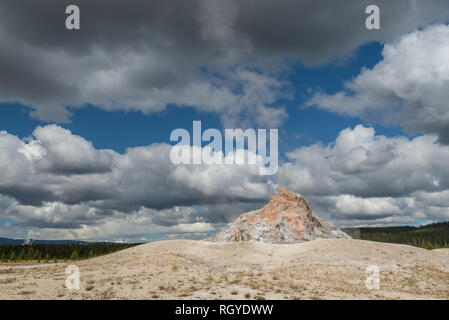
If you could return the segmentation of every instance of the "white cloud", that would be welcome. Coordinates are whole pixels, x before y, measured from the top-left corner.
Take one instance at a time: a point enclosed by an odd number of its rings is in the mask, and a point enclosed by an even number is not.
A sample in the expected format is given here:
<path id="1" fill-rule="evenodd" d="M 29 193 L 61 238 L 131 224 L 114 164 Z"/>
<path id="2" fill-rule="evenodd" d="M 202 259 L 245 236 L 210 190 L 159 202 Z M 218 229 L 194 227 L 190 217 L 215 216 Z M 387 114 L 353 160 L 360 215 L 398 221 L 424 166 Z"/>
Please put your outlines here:
<path id="1" fill-rule="evenodd" d="M 334 143 L 325 146 L 318 144 L 300 148 L 287 154 L 289 161 L 281 167 L 278 177 L 279 184 L 285 185 L 309 198 L 318 211 L 328 213 L 343 223 L 348 223 L 349 219 L 374 222 L 393 217 L 448 219 L 447 200 L 449 188 L 449 176 L 446 163 L 449 156 L 449 146 L 438 145 L 436 136 L 427 135 L 411 139 L 404 137 L 387 137 L 375 134 L 374 129 L 359 126 L 342 130 Z"/>
<path id="2" fill-rule="evenodd" d="M 390 198 L 359 198 L 352 195 L 343 195 L 338 197 L 337 197 L 335 206 L 337 211 L 345 215 L 349 216 L 353 215 L 364 216 L 368 219 L 372 216 L 383 215 L 394 215 L 402 213 L 400 207 L 396 204 L 394 199 Z"/>
<path id="3" fill-rule="evenodd" d="M 276 177 L 259 176 L 260 165 L 172 165 L 169 157 L 171 145 L 163 144 L 132 148 L 121 154 L 108 150 L 97 150 L 88 141 L 57 126 L 51 125 L 35 129 L 34 137 L 24 141 L 5 132 L 0 133 L 0 168 L 4 174 L 0 178 L 0 219 L 13 221 L 10 227 L 2 230 L 10 235 L 30 229 L 43 236 L 92 239 L 141 237 L 153 233 L 177 233 L 204 234 L 220 227 L 240 213 L 262 206 L 280 184 L 305 195 L 310 201 L 314 210 L 320 214 L 329 214 L 341 225 L 386 224 L 412 222 L 419 218 L 434 220 L 449 218 L 449 177 L 446 161 L 449 157 L 449 146 L 439 145 L 436 136 L 428 135 L 413 138 L 377 136 L 374 129 L 360 125 L 342 130 L 334 142 L 326 146 L 318 144 L 300 148 L 287 154 L 287 161 L 281 165 Z M 65 160 L 65 152 L 76 152 L 83 156 Z M 92 171 L 92 167 L 100 167 L 106 163 L 109 169 Z M 87 168 L 73 173 L 75 163 L 78 169 Z M 55 171 L 55 163 L 59 163 Z"/>
<path id="4" fill-rule="evenodd" d="M 393 43 L 386 44 L 383 50 L 383 59 L 372 69 L 363 69 L 357 77 L 347 82 L 345 91 L 330 95 L 319 93 L 305 104 L 309 106 L 316 105 L 320 108 L 341 114 L 360 117 L 389 124 L 399 124 L 407 131 L 411 133 L 424 133 L 437 134 L 442 143 L 449 144 L 449 110 L 448 106 L 449 94 L 449 25 L 435 25 L 405 35 Z"/>
<path id="5" fill-rule="evenodd" d="M 98 173 L 109 171 L 111 168 L 114 152 L 110 150 L 95 150 L 92 143 L 77 135 L 73 135 L 70 131 L 55 125 L 48 125 L 44 127 L 39 126 L 34 130 L 33 135 L 35 139 L 24 145 L 19 151 L 25 154 L 29 160 L 33 160 L 33 165 L 41 170 L 64 174 L 75 174 Z"/>
<path id="6" fill-rule="evenodd" d="M 224 223 L 226 216 L 223 211 L 235 212 L 232 202 L 256 204 L 272 195 L 275 186 L 269 183 L 269 177 L 260 177 L 259 173 L 262 163 L 254 165 L 223 165 L 219 166 L 197 165 L 172 165 L 169 159 L 171 146 L 166 144 L 155 144 L 144 147 L 129 148 L 123 155 L 110 150 L 98 150 L 88 141 L 56 125 L 49 125 L 44 127 L 37 127 L 32 136 L 25 141 L 5 132 L 0 132 L 0 168 L 4 173 L 0 178 L 0 207 L 4 208 L 0 219 L 14 220 L 17 227 L 56 230 L 55 234 L 70 236 L 100 237 L 103 231 L 109 235 L 115 230 L 121 235 L 160 233 L 201 233 L 213 231 L 213 224 Z M 228 209 L 213 210 L 216 205 L 224 205 Z M 202 210 L 193 210 L 192 205 L 202 206 Z M 123 228 L 119 230 L 119 221 L 123 221 Z"/>
<path id="7" fill-rule="evenodd" d="M 449 187 L 449 176 L 446 169 L 446 160 L 449 156 L 449 147 L 437 145 L 437 137 L 428 135 L 409 139 L 405 137 L 395 137 L 391 138 L 375 135 L 374 129 L 359 125 L 352 129 L 346 129 L 341 131 L 334 144 L 326 146 L 315 144 L 311 146 L 301 148 L 287 154 L 291 162 L 280 169 L 280 179 L 298 190 L 311 195 L 351 194 L 374 197 L 385 196 L 398 196 L 421 190 L 436 191 Z"/>

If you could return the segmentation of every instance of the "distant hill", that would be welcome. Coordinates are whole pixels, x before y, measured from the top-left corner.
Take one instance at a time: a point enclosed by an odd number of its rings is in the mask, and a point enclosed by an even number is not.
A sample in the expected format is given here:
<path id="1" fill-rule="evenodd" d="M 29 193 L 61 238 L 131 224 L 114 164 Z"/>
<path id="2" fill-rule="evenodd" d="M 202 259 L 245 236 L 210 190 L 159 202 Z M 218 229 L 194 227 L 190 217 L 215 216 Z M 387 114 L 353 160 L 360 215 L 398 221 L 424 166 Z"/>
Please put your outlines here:
<path id="1" fill-rule="evenodd" d="M 0 238 L 0 244 L 23 244 L 24 242 L 24 240 L 22 239 L 16 239 L 4 238 Z"/>
<path id="2" fill-rule="evenodd" d="M 342 230 L 354 238 L 373 241 L 406 244 L 428 249 L 443 248 L 449 248 L 449 222 L 439 222 L 418 227 L 412 226 L 382 227 L 358 228 L 347 228 Z"/>

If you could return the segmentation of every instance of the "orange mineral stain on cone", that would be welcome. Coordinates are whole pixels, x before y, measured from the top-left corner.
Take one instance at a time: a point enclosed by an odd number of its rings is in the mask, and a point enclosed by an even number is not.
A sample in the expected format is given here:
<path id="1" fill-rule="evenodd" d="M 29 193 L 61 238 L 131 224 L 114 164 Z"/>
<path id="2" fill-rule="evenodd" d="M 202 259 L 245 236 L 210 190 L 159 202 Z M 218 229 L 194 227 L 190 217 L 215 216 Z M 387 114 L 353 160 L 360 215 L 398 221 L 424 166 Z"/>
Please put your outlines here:
<path id="1" fill-rule="evenodd" d="M 276 243 L 289 243 L 302 242 L 310 240 L 328 238 L 351 238 L 326 220 L 318 217 L 311 210 L 306 199 L 299 194 L 289 191 L 284 187 L 280 187 L 278 194 L 274 195 L 270 200 L 263 208 L 245 213 L 240 216 L 223 231 L 212 237 L 208 240 L 222 242 L 245 241 Z"/>

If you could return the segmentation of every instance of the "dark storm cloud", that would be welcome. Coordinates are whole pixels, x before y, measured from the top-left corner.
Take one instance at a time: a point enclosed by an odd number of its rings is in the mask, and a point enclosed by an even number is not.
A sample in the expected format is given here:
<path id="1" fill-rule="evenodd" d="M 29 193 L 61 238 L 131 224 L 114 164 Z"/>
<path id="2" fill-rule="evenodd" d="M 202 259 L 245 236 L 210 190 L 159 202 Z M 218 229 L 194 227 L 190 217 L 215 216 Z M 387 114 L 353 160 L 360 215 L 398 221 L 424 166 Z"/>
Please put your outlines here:
<path id="1" fill-rule="evenodd" d="M 4 0 L 1 5 L 2 29 L 20 40 L 37 47 L 62 49 L 81 55 L 98 46 L 108 49 L 127 48 L 142 50 L 145 46 L 163 49 L 182 48 L 178 55 L 201 54 L 218 55 L 216 40 L 224 27 L 231 27 L 237 36 L 244 35 L 259 54 L 273 53 L 283 55 L 291 53 L 297 58 L 313 61 L 326 59 L 353 49 L 362 42 L 373 40 L 384 41 L 416 28 L 448 17 L 449 7 L 447 1 L 433 0 L 424 2 L 407 0 L 390 1 L 382 0 L 373 1 L 361 0 L 320 0 L 316 1 L 262 0 L 257 2 L 236 0 L 223 2 L 215 1 L 191 1 L 173 0 L 167 1 L 113 0 L 109 1 L 93 0 L 64 1 L 26 0 L 20 1 Z M 70 3 L 80 6 L 82 14 L 82 29 L 72 33 L 64 28 L 65 16 L 65 9 Z M 381 7 L 381 30 L 373 32 L 365 29 L 365 8 L 372 3 Z M 206 27 L 217 27 L 216 33 Z"/>
<path id="2" fill-rule="evenodd" d="M 261 83 L 253 78 L 238 76 L 235 68 L 255 67 L 264 72 L 276 72 L 287 59 L 313 64 L 326 62 L 346 55 L 363 43 L 374 40 L 387 41 L 418 27 L 448 17 L 449 7 L 447 1 L 374 1 L 381 9 L 381 30 L 371 31 L 365 29 L 365 9 L 372 1 L 341 0 L 323 1 L 213 1 L 136 1 L 34 1 L 5 0 L 0 3 L 0 43 L 2 47 L 0 65 L 0 101 L 18 101 L 35 109 L 32 115 L 46 120 L 65 121 L 71 116 L 63 106 L 83 107 L 88 102 L 105 109 L 130 109 L 151 112 L 163 109 L 167 104 L 186 105 L 223 114 L 228 112 L 239 113 L 243 110 L 256 110 L 247 116 L 263 121 L 267 119 L 253 114 L 264 114 L 279 97 L 279 92 L 274 91 L 271 98 L 263 100 L 251 100 L 250 105 L 244 105 L 248 97 L 233 91 L 236 85 Z M 65 29 L 65 7 L 70 4 L 80 5 L 81 13 L 81 30 L 71 31 Z M 212 69 L 227 81 L 222 82 L 201 71 L 203 67 Z M 278 124 L 286 116 L 281 111 L 276 120 Z M 269 91 L 266 83 L 260 90 Z"/>
<path id="3" fill-rule="evenodd" d="M 45 201 L 49 201 L 53 200 L 52 192 L 43 188 L 36 187 L 32 186 L 27 186 L 21 185 L 15 184 L 17 185 L 0 185 L 0 194 L 8 196 L 15 199 L 20 202 L 27 205 L 32 205 L 39 206 Z"/>

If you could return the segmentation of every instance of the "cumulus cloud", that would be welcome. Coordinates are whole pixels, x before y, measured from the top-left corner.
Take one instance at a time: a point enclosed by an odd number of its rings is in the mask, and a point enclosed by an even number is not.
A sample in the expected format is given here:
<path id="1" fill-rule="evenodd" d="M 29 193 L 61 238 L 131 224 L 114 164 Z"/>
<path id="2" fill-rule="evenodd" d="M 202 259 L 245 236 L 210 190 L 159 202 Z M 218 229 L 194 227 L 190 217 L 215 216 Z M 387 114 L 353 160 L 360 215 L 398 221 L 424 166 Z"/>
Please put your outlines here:
<path id="1" fill-rule="evenodd" d="M 77 174 L 100 173 L 110 171 L 114 154 L 114 152 L 107 150 L 95 150 L 92 143 L 77 135 L 72 135 L 70 131 L 55 125 L 50 125 L 43 127 L 39 126 L 34 130 L 33 135 L 35 138 L 18 150 L 25 155 L 28 160 L 32 162 L 34 167 L 40 170 L 49 171 L 53 173 L 70 175 L 71 174 Z"/>
<path id="2" fill-rule="evenodd" d="M 347 82 L 345 91 L 330 95 L 322 93 L 315 95 L 306 105 L 316 105 L 320 108 L 334 112 L 389 124 L 398 124 L 410 133 L 425 133 L 438 135 L 439 141 L 445 144 L 449 144 L 449 110 L 448 106 L 449 94 L 449 25 L 435 25 L 422 30 L 416 31 L 405 35 L 395 42 L 385 45 L 383 52 L 383 59 L 372 70 L 364 68 L 357 77 Z"/>
<path id="3" fill-rule="evenodd" d="M 198 210 L 192 207 L 181 207 L 175 206 L 168 209 L 157 210 L 143 207 L 127 212 L 116 210 L 107 210 L 96 208 L 88 203 L 71 205 L 56 201 L 52 202 L 45 202 L 38 206 L 24 205 L 12 198 L 0 195 L 0 219 L 6 221 L 1 230 L 0 236 L 21 238 L 29 231 L 31 238 L 48 239 L 73 239 L 96 240 L 121 240 L 139 239 L 140 236 L 173 234 L 179 237 L 194 237 L 201 233 L 203 237 L 214 230 L 218 224 L 211 222 L 207 215 L 200 214 Z"/>
<path id="4" fill-rule="evenodd" d="M 402 36 L 422 26 L 449 19 L 449 7 L 446 0 L 418 2 L 412 0 L 376 1 L 381 9 L 381 30 L 369 31 L 364 28 L 365 7 L 372 2 L 363 0 L 301 1 L 258 1 L 257 5 L 244 1 L 113 1 L 81 0 L 77 2 L 81 9 L 81 30 L 72 33 L 64 29 L 65 9 L 72 1 L 45 2 L 4 0 L 0 5 L 0 102 L 18 102 L 32 109 L 31 116 L 48 121 L 64 122 L 70 119 L 70 110 L 90 104 L 105 110 L 135 110 L 145 113 L 158 112 L 171 105 L 216 113 L 226 127 L 258 125 L 277 128 L 288 115 L 280 100 L 294 98 L 291 86 L 283 77 L 293 64 L 317 65 L 344 58 L 362 44 L 372 40 L 386 43 L 382 61 L 371 70 L 363 70 L 358 77 L 347 83 L 347 90 L 334 95 L 318 94 L 309 103 L 331 111 L 369 119 L 399 123 L 408 131 L 426 133 L 416 138 L 377 136 L 373 129 L 360 126 L 343 130 L 333 144 L 326 146 L 316 144 L 290 152 L 275 178 L 258 176 L 260 165 L 210 166 L 204 165 L 174 166 L 169 161 L 170 146 L 164 143 L 129 149 L 123 154 L 110 150 L 98 150 L 88 141 L 57 125 L 37 127 L 30 138 L 22 140 L 4 131 L 0 133 L 0 219 L 7 221 L 2 235 L 14 236 L 30 227 L 35 237 L 96 239 L 143 236 L 153 233 L 204 235 L 222 226 L 241 212 L 260 207 L 275 191 L 279 183 L 306 195 L 319 213 L 329 214 L 343 224 L 413 222 L 418 218 L 447 219 L 449 177 L 444 161 L 449 155 L 448 149 L 436 142 L 449 143 L 448 130 L 449 116 L 445 107 L 448 78 L 448 26 L 437 25 Z"/>
<path id="5" fill-rule="evenodd" d="M 81 11 L 81 29 L 70 33 L 64 27 L 65 7 L 73 2 L 67 0 L 55 2 L 43 1 L 36 5 L 34 0 L 23 1 L 5 0 L 0 5 L 0 101 L 18 102 L 32 108 L 32 116 L 49 121 L 68 121 L 71 113 L 66 107 L 82 107 L 88 103 L 107 110 L 136 110 L 148 113 L 163 110 L 167 105 L 190 106 L 202 111 L 218 113 L 226 125 L 251 122 L 266 126 L 277 126 L 287 116 L 279 101 L 288 89 L 288 84 L 279 80 L 279 73 L 288 69 L 289 61 L 310 64 L 324 63 L 346 55 L 366 41 L 390 41 L 399 35 L 426 24 L 449 17 L 449 7 L 445 0 L 435 0 L 422 3 L 411 0 L 377 1 L 382 11 L 382 29 L 373 33 L 364 28 L 365 9 L 371 2 L 366 0 L 298 1 L 281 0 L 277 1 L 264 0 L 253 3 L 235 0 L 225 1 L 120 1 L 78 0 Z"/>
<path id="6" fill-rule="evenodd" d="M 278 185 L 283 185 L 306 196 L 317 213 L 330 216 L 340 225 L 356 225 L 385 224 L 413 222 L 417 219 L 440 220 L 449 218 L 449 176 L 445 159 L 449 158 L 449 147 L 438 144 L 436 135 L 426 135 L 413 138 L 376 135 L 375 130 L 361 125 L 342 130 L 334 142 L 328 145 L 315 144 L 290 151 L 275 177 L 259 176 L 260 163 L 253 165 L 174 165 L 169 161 L 171 145 L 161 144 L 132 148 L 122 154 L 109 150 L 96 150 L 90 142 L 56 125 L 35 128 L 33 137 L 22 140 L 6 132 L 0 132 L 0 170 L 4 173 L 0 178 L 0 220 L 8 221 L 8 228 L 2 228 L 2 236 L 13 236 L 24 230 L 32 230 L 35 237 L 101 239 L 145 237 L 149 234 L 205 235 L 222 227 L 241 213 L 261 207 L 277 189 Z M 83 156 L 65 161 L 65 153 L 76 153 Z M 91 170 L 107 166 L 107 170 Z"/>
<path id="7" fill-rule="evenodd" d="M 93 211 L 97 210 L 86 206 L 69 206 L 59 203 L 50 203 L 38 208 L 18 206 L 10 207 L 10 213 L 14 215 L 12 222 L 7 222 L 7 228 L 2 228 L 0 236 L 23 238 L 24 230 L 29 232 L 31 238 L 44 239 L 72 239 L 95 240 L 126 240 L 136 239 L 150 235 L 158 235 L 162 236 L 170 234 L 180 237 L 190 237 L 201 233 L 204 237 L 215 229 L 214 225 L 208 222 L 202 221 L 201 216 L 194 219 L 186 219 L 191 216 L 187 213 L 193 208 L 181 207 L 175 207 L 162 213 L 155 210 L 143 209 L 125 214 L 118 211 L 106 216 Z M 168 215 L 173 215 L 171 224 L 159 224 L 155 217 L 161 214 Z M 179 211 L 186 211 L 181 216 Z M 182 217 L 178 222 L 175 217 Z"/>
<path id="8" fill-rule="evenodd" d="M 99 237 L 101 233 L 98 229 L 111 227 L 105 231 L 108 235 L 121 221 L 128 226 L 120 231 L 141 234 L 170 232 L 181 233 L 210 232 L 216 226 L 228 221 L 229 215 L 260 203 L 274 192 L 275 187 L 268 177 L 259 176 L 259 168 L 264 165 L 261 161 L 254 165 L 225 165 L 221 166 L 195 165 L 173 165 L 170 161 L 170 144 L 155 144 L 145 147 L 130 148 L 123 154 L 108 150 L 98 150 L 88 141 L 55 124 L 35 128 L 32 137 L 23 140 L 4 131 L 0 132 L 0 169 L 5 173 L 0 176 L 0 208 L 4 208 L 1 213 L 0 220 L 15 220 L 14 227 L 63 230 L 64 234 L 71 237 L 78 235 Z"/>
<path id="9" fill-rule="evenodd" d="M 401 213 L 400 209 L 397 205 L 392 198 L 358 198 L 352 195 L 344 195 L 337 198 L 336 201 L 336 210 L 339 212 L 343 212 L 349 216 L 353 215 L 362 216 L 362 215 L 368 219 L 372 218 L 374 216 L 393 215 Z"/>
<path id="10" fill-rule="evenodd" d="M 377 221 L 394 222 L 394 218 L 403 217 L 402 221 L 409 219 L 424 218 L 440 220 L 449 218 L 447 207 L 447 198 L 449 187 L 449 177 L 446 167 L 446 160 L 449 156 L 449 147 L 438 144 L 436 136 L 428 135 L 416 137 L 412 139 L 405 137 L 387 137 L 375 134 L 374 129 L 359 125 L 352 129 L 348 128 L 341 131 L 334 143 L 325 146 L 318 144 L 300 148 L 287 154 L 289 160 L 279 169 L 278 182 L 306 195 L 316 207 L 318 211 L 328 213 L 343 223 L 353 220 L 351 224 L 359 220 L 365 223 Z M 435 209 L 426 210 L 431 207 Z"/>
<path id="11" fill-rule="evenodd" d="M 359 125 L 352 129 L 348 128 L 341 132 L 333 145 L 324 146 L 316 144 L 298 149 L 287 154 L 292 161 L 282 168 L 281 177 L 297 189 L 310 194 L 353 194 L 366 197 L 399 196 L 420 190 L 438 191 L 449 186 L 449 177 L 445 169 L 445 160 L 449 155 L 449 148 L 438 145 L 436 136 L 422 136 L 411 139 L 404 137 L 396 137 L 390 138 L 375 135 L 374 129 Z"/>
<path id="12" fill-rule="evenodd" d="M 65 203 L 75 204 L 87 201 L 98 201 L 99 205 L 109 209 L 122 209 L 126 207 L 130 210 L 143 206 L 154 208 L 162 208 L 174 205 L 191 205 L 211 201 L 215 203 L 226 201 L 238 194 L 249 194 L 242 198 L 259 200 L 269 193 L 271 187 L 263 185 L 268 179 L 258 177 L 259 169 L 264 164 L 260 161 L 254 165 L 235 165 L 212 167 L 205 165 L 185 165 L 175 166 L 169 161 L 171 146 L 167 144 L 155 144 L 144 147 L 129 148 L 123 155 L 111 150 L 96 150 L 90 142 L 56 125 L 48 125 L 44 127 L 37 127 L 32 138 L 24 141 L 4 131 L 0 132 L 0 146 L 2 150 L 2 169 L 8 173 L 0 178 L 0 188 L 12 190 L 33 190 L 47 194 L 41 201 L 61 201 Z M 16 196 L 11 191 L 10 195 L 21 200 L 25 204 L 33 204 L 34 200 Z"/>

